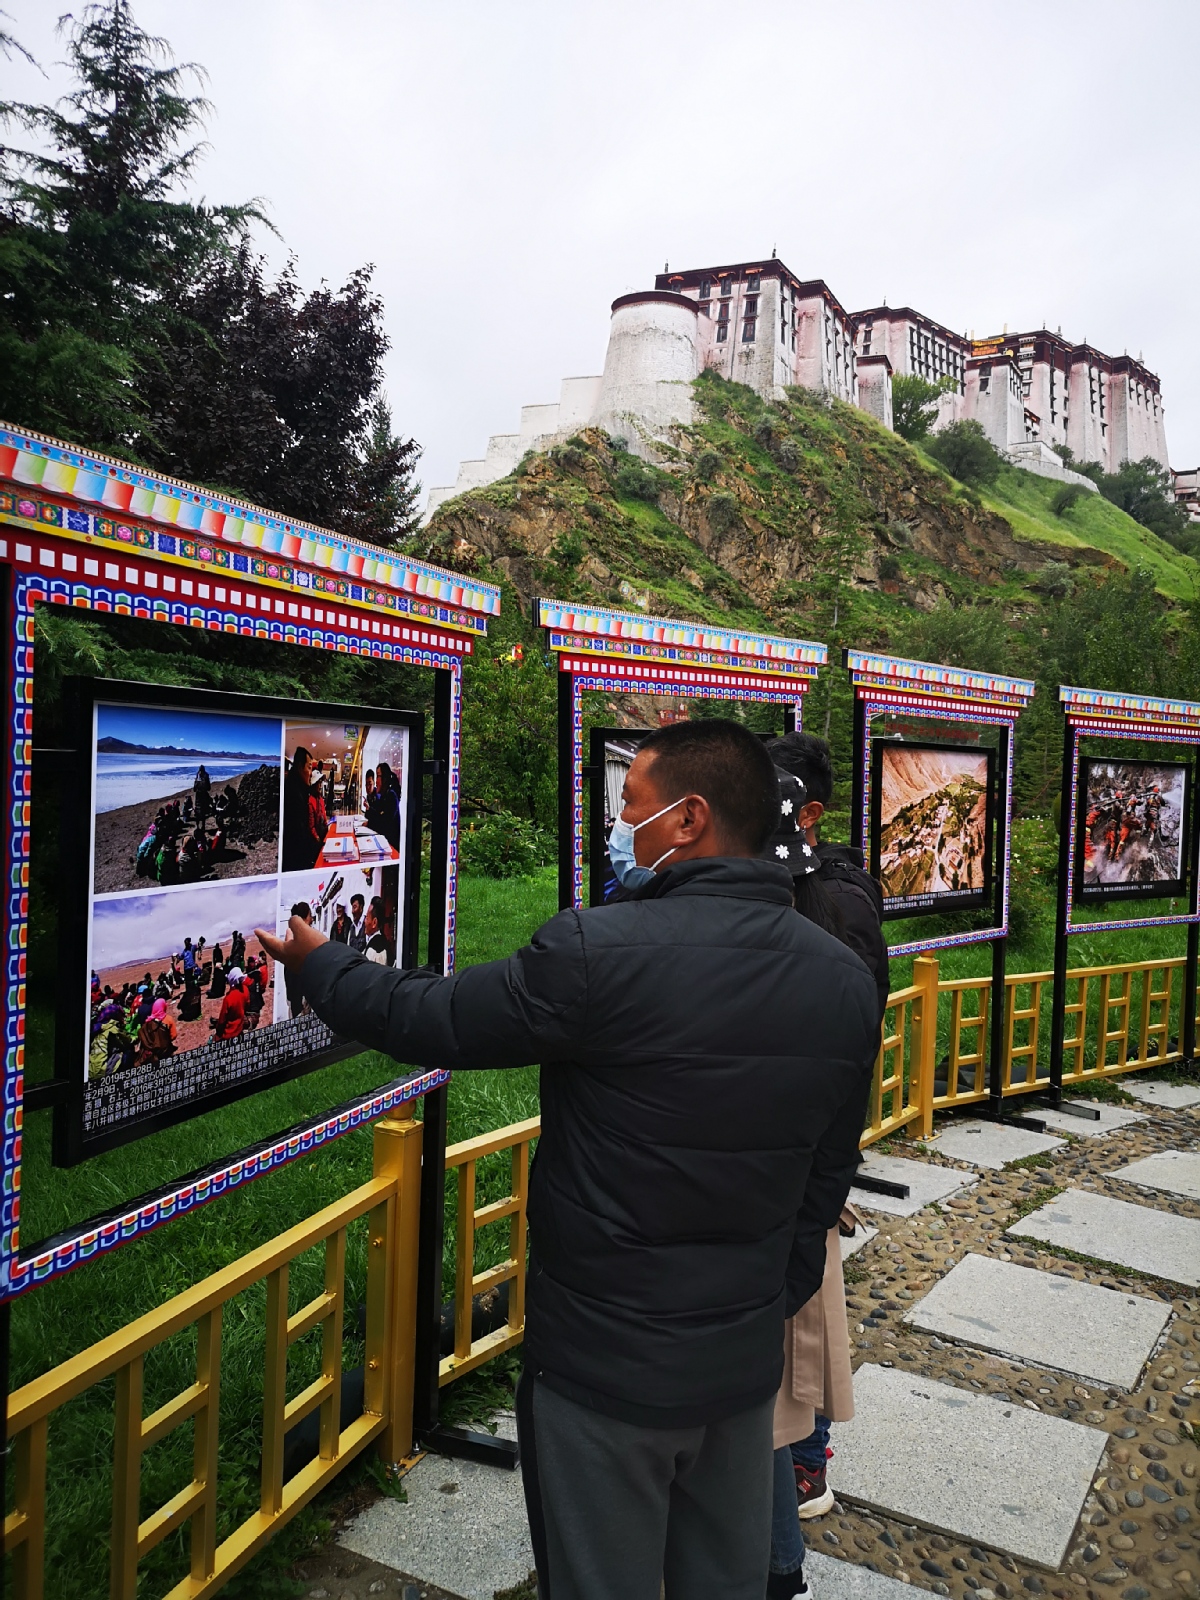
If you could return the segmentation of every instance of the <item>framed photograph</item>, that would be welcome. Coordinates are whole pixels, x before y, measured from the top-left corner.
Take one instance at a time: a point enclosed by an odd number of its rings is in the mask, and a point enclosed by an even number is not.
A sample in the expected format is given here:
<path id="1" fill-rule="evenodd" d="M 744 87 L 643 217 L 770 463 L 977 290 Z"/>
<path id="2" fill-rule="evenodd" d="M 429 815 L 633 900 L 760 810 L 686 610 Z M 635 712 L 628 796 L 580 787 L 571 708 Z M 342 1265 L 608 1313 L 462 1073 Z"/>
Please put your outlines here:
<path id="1" fill-rule="evenodd" d="M 416 963 L 423 719 L 419 713 L 321 704 L 304 705 L 262 697 L 98 680 L 75 680 L 74 818 L 64 810 L 61 905 L 81 908 L 60 926 L 62 997 L 56 1028 L 57 1074 L 70 1088 L 55 1114 L 55 1161 L 67 1165 L 355 1053 L 311 1012 L 300 986 L 266 956 L 254 929 L 284 930 L 295 913 L 383 965 Z"/>
<path id="2" fill-rule="evenodd" d="M 1078 785 L 1075 866 L 1075 896 L 1084 903 L 1186 895 L 1188 874 L 1187 843 L 1190 837 L 1191 776 L 1188 764 L 1150 760 L 1082 758 Z"/>
<path id="3" fill-rule="evenodd" d="M 591 804 L 589 822 L 589 905 L 606 904 L 619 887 L 608 854 L 608 840 L 612 827 L 622 808 L 622 790 L 626 774 L 648 730 L 608 728 L 593 728 L 590 733 Z"/>
<path id="4" fill-rule="evenodd" d="M 979 746 L 915 742 L 876 738 L 871 741 L 871 870 L 882 886 L 885 920 L 976 908 L 989 904 L 993 883 L 994 816 L 996 799 L 996 750 Z"/>

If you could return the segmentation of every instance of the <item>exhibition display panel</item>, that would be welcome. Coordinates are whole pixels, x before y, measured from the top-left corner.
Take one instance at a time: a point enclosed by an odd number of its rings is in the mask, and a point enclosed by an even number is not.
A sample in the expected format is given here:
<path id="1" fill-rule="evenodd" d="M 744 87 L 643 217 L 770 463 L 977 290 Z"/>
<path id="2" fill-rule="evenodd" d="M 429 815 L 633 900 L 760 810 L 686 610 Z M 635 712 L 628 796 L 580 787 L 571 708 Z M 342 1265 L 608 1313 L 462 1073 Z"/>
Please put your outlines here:
<path id="1" fill-rule="evenodd" d="M 201 1107 L 162 1085 L 176 1071 L 184 1078 L 221 1042 L 238 1058 L 296 1031 L 286 992 L 266 973 L 256 1028 L 194 1045 L 184 1027 L 214 1035 L 229 982 L 233 933 L 245 940 L 244 961 L 260 969 L 250 923 L 262 914 L 275 927 L 295 903 L 330 921 L 355 891 L 354 872 L 382 901 L 384 949 L 414 946 L 416 813 L 424 775 L 432 774 L 428 928 L 431 960 L 445 972 L 454 965 L 462 666 L 500 607 L 498 588 L 41 435 L 0 424 L 0 554 L 6 634 L 5 855 L 8 884 L 3 910 L 5 962 L 0 1302 L 9 1299 L 322 1147 L 331 1140 L 426 1095 L 426 1140 L 444 1142 L 444 1071 L 410 1073 L 45 1240 L 23 1249 L 19 1232 L 24 1116 L 54 1107 L 61 1156 L 77 1160 L 89 1137 L 126 1136 L 145 1110 L 175 1120 Z M 384 708 L 262 703 L 186 690 L 176 702 L 157 686 L 96 683 L 78 690 L 85 731 L 70 754 L 38 748 L 33 720 L 34 619 L 41 604 L 404 663 L 434 672 L 432 762 L 421 747 L 421 718 Z M 87 862 L 79 862 L 70 919 L 78 923 L 73 988 L 64 990 L 63 1024 L 54 1079 L 25 1087 L 31 821 L 44 771 L 80 774 L 73 790 Z M 92 968 L 111 990 L 141 964 L 155 988 L 186 940 L 204 937 L 199 1018 L 176 1019 L 175 1054 L 133 1064 L 163 1046 L 154 1030 L 119 1058 L 103 1104 L 105 1071 L 91 1094 Z M 302 742 L 320 771 L 328 827 L 312 862 L 288 849 L 286 774 Z M 365 807 L 365 771 L 400 767 L 395 803 L 408 832 Z M 245 1072 L 249 1087 L 315 1064 L 332 1046 L 324 1039 L 282 1063 L 268 1053 Z M 152 1107 L 135 1093 L 132 1117 L 111 1098 L 126 1071 L 150 1076 Z M 170 899 L 189 905 L 187 916 L 162 915 Z M 285 903 L 292 871 L 306 879 Z M 209 707 L 224 723 L 197 722 Z M 108 1066 L 107 1038 L 96 1053 Z M 281 798 L 271 827 L 270 798 Z"/>
<path id="2" fill-rule="evenodd" d="M 1200 771 L 1200 703 L 1061 685 L 1059 693 L 1065 719 L 1050 1067 L 1051 1095 L 1061 1100 L 1066 1046 L 1076 1060 L 1072 1078 L 1096 1076 L 1161 1059 L 1186 1063 L 1195 1059 L 1197 959 L 1200 948 L 1200 809 L 1194 799 L 1196 774 Z M 1086 1063 L 1082 1054 L 1088 996 L 1084 991 L 1068 1006 L 1068 941 L 1076 935 L 1171 926 L 1186 927 L 1186 952 L 1178 1018 L 1172 1021 L 1172 993 L 1144 993 L 1142 1006 L 1166 1008 L 1151 1034 L 1163 1033 L 1158 1055 L 1150 1054 L 1140 1064 L 1128 1061 L 1122 1043 L 1115 1064 L 1106 1059 L 1113 1041 L 1102 1015 L 1096 1061 Z M 1162 913 L 1134 914 L 1145 899 L 1169 902 Z M 1127 1008 L 1132 996 L 1111 997 L 1106 985 L 1099 1003 Z M 1064 1039 L 1068 1011 L 1078 1019 L 1075 1039 Z M 1117 913 L 1080 920 L 1081 911 Z M 1179 759 L 1179 752 L 1191 752 L 1191 761 Z"/>
<path id="3" fill-rule="evenodd" d="M 801 725 L 803 700 L 828 656 L 824 644 L 745 632 L 705 624 L 539 598 L 534 604 L 550 650 L 558 660 L 559 902 L 561 908 L 584 906 L 585 826 L 584 822 L 583 693 L 590 690 L 695 699 L 780 705 L 787 730 Z M 613 816 L 605 818 L 604 755 L 594 756 L 589 771 L 595 788 L 592 812 L 592 902 L 603 900 L 604 844 Z M 626 742 L 637 737 L 637 730 L 608 730 Z"/>

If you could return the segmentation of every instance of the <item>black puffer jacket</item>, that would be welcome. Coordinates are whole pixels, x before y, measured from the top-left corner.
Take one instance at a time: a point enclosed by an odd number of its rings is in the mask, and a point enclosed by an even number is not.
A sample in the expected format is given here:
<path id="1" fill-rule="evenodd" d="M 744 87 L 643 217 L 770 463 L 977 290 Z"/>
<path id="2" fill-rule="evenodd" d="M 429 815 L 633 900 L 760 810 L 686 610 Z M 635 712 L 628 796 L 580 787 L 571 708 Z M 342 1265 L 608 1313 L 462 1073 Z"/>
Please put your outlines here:
<path id="1" fill-rule="evenodd" d="M 789 874 L 770 862 L 720 857 L 690 861 L 661 874 L 634 901 L 555 916 L 511 957 L 447 977 L 381 968 L 330 942 L 311 954 L 301 973 L 313 1009 L 338 1032 L 423 1067 L 512 1067 L 541 1062 L 542 1131 L 530 1185 L 531 1262 L 528 1283 L 526 1360 L 553 1388 L 606 1413 L 645 1425 L 687 1426 L 733 1414 L 768 1398 L 781 1380 L 783 1317 L 820 1287 L 827 1229 L 836 1222 L 856 1164 L 878 1031 L 873 984 L 856 955 L 792 911 Z"/>
<path id="2" fill-rule="evenodd" d="M 879 1005 L 879 1019 L 882 1023 L 890 989 L 888 948 L 882 934 L 881 923 L 883 900 L 879 883 L 865 871 L 863 853 L 854 847 L 832 843 L 819 843 L 816 848 L 820 881 L 832 898 L 841 916 L 846 932 L 846 942 L 865 963 L 875 979 Z"/>

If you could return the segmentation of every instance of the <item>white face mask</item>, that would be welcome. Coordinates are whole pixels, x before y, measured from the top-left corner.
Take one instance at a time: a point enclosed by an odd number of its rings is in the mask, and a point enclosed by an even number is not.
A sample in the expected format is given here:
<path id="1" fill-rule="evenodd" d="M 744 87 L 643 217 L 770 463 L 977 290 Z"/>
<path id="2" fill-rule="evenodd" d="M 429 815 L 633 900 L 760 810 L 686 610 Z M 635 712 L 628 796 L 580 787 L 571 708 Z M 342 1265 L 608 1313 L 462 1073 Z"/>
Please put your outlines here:
<path id="1" fill-rule="evenodd" d="M 651 881 L 659 865 L 679 847 L 673 847 L 665 852 L 649 867 L 637 864 L 635 856 L 635 835 L 638 830 L 684 802 L 683 798 L 664 807 L 658 812 L 635 825 L 629 824 L 621 814 L 614 822 L 609 839 L 609 854 L 615 875 L 623 888 L 634 889 Z"/>

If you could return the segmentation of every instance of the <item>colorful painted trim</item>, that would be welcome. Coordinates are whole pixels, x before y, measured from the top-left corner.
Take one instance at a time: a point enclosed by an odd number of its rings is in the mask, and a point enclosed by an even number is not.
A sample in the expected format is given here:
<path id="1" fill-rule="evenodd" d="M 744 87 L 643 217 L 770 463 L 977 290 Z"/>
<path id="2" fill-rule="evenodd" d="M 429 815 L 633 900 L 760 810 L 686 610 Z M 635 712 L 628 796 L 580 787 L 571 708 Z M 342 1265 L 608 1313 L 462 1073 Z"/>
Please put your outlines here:
<path id="1" fill-rule="evenodd" d="M 97 540 L 114 547 L 111 553 L 119 556 L 152 553 L 165 564 L 182 566 L 204 577 L 218 579 L 227 572 L 233 581 L 250 579 L 270 587 L 299 591 L 303 599 L 319 596 L 418 617 L 479 634 L 487 634 L 487 617 L 465 609 L 461 600 L 447 605 L 421 596 L 418 592 L 403 592 L 358 580 L 376 575 L 379 563 L 356 561 L 348 565 L 346 573 L 317 571 L 266 556 L 227 549 L 209 540 L 181 537 L 64 506 L 0 488 L 0 522 L 38 534 L 51 531 L 72 542 L 91 545 Z M 461 597 L 471 590 L 452 590 Z"/>
<path id="2" fill-rule="evenodd" d="M 862 805 L 859 821 L 860 847 L 869 859 L 870 821 L 870 724 L 875 716 L 899 710 L 940 721 L 1003 726 L 1009 730 L 1008 759 L 1004 777 L 1004 798 L 1006 817 L 1004 858 L 1002 864 L 1002 913 L 1001 926 L 917 940 L 888 947 L 889 958 L 991 941 L 1008 935 L 1011 865 L 1011 827 L 1016 713 L 1004 715 L 974 706 L 959 699 L 947 699 L 939 706 L 926 696 L 914 701 L 913 697 L 899 694 L 878 698 L 856 691 L 863 700 L 867 735 L 859 752 Z"/>
<path id="3" fill-rule="evenodd" d="M 605 671 L 603 663 L 581 659 L 560 658 L 561 670 L 571 675 L 572 699 L 572 876 L 574 908 L 581 909 L 584 905 L 583 740 L 582 691 L 589 690 L 611 692 L 614 688 L 635 693 L 679 697 L 683 692 L 696 698 L 794 705 L 800 727 L 800 684 L 777 688 L 727 686 L 706 681 L 699 685 L 665 674 L 631 683 L 626 679 Z"/>
<path id="4" fill-rule="evenodd" d="M 685 692 L 700 698 L 764 699 L 771 697 L 793 701 L 808 692 L 812 681 L 809 677 L 791 679 L 781 674 L 776 675 L 652 664 L 642 666 L 621 662 L 609 662 L 590 656 L 559 655 L 559 671 L 584 674 L 608 687 L 636 693 L 678 695 Z"/>
<path id="5" fill-rule="evenodd" d="M 1060 686 L 1059 692 L 1064 711 L 1070 720 L 1098 718 L 1108 723 L 1137 722 L 1156 722 L 1167 728 L 1185 725 L 1200 731 L 1200 703 L 1066 686 Z"/>
<path id="6" fill-rule="evenodd" d="M 728 655 L 717 652 L 692 650 L 681 647 L 603 639 L 573 633 L 551 632 L 548 640 L 551 651 L 587 653 L 600 671 L 610 659 L 631 660 L 654 663 L 677 663 L 697 667 L 713 666 L 760 673 L 775 678 L 815 680 L 819 668 L 808 663 L 768 661 L 760 657 Z"/>
<path id="7" fill-rule="evenodd" d="M 429 599 L 492 615 L 500 613 L 499 587 L 370 546 L 304 522 L 286 519 L 247 502 L 229 499 L 182 481 L 154 475 L 123 461 L 79 449 L 57 440 L 0 423 L 0 478 L 101 507 L 118 520 L 146 518 L 191 537 L 247 547 L 378 582 L 400 590 L 410 590 Z"/>
<path id="8" fill-rule="evenodd" d="M 1069 805 L 1067 906 L 1065 932 L 1068 936 L 1142 928 L 1184 925 L 1200 921 L 1200 915 L 1184 914 L 1078 923 L 1073 921 L 1075 910 L 1075 854 L 1077 837 L 1078 789 L 1080 762 L 1079 741 L 1081 737 L 1094 736 L 1134 738 L 1140 741 L 1177 744 L 1187 741 L 1182 729 L 1152 732 L 1139 725 L 1132 729 L 1126 725 L 1095 725 L 1068 717 L 1077 734 L 1072 742 L 1072 761 L 1068 793 Z M 1192 742 L 1200 742 L 1200 726 L 1192 730 Z"/>
<path id="9" fill-rule="evenodd" d="M 868 679 L 886 684 L 901 683 L 945 691 L 954 691 L 960 699 L 999 696 L 1025 703 L 1032 699 L 1036 686 L 1033 681 L 945 666 L 916 660 L 849 649 L 844 652 L 844 661 L 857 688 L 861 678 L 866 687 Z"/>
<path id="10" fill-rule="evenodd" d="M 563 633 L 686 647 L 691 649 L 718 652 L 726 657 L 753 658 L 761 661 L 806 663 L 818 668 L 827 663 L 827 648 L 823 644 L 782 637 L 738 633 L 705 625 L 538 598 L 536 602 L 539 625 Z M 554 644 L 552 631 L 551 648 L 578 649 L 585 647 L 577 642 Z"/>
<path id="11" fill-rule="evenodd" d="M 448 1083 L 450 1072 L 435 1070 L 373 1092 L 314 1121 L 299 1125 L 280 1137 L 239 1152 L 237 1159 L 208 1169 L 194 1179 L 146 1198 L 148 1202 L 122 1215 L 96 1219 L 49 1241 L 34 1256 L 13 1262 L 9 1298 L 13 1298 L 100 1255 L 139 1238 L 176 1217 L 186 1214 L 298 1159 Z"/>
<path id="12" fill-rule="evenodd" d="M 115 582 L 128 581 L 128 589 L 80 582 L 74 569 L 66 579 L 48 574 L 63 570 L 63 549 L 54 543 L 16 547 L 19 564 L 12 574 L 12 655 L 10 657 L 10 803 L 7 860 L 8 893 L 4 904 L 3 941 L 5 950 L 3 1112 L 3 1150 L 0 1150 L 0 1301 L 68 1270 L 97 1251 L 113 1248 L 159 1225 L 185 1206 L 160 1200 L 114 1225 L 102 1239 L 87 1241 L 82 1234 L 78 1246 L 56 1246 L 47 1259 L 39 1257 L 37 1277 L 32 1263 L 18 1259 L 32 797 L 34 606 L 40 602 L 194 626 L 450 671 L 452 688 L 445 972 L 453 972 L 456 943 L 457 835 L 461 760 L 462 658 L 471 641 L 358 616 L 348 618 L 363 633 L 340 631 L 347 618 L 341 613 L 329 612 L 325 626 L 244 609 L 256 601 L 252 590 L 230 591 L 220 597 L 238 610 L 196 606 L 146 592 L 150 567 L 116 569 Z M 311 1146 L 385 1114 L 379 1094 L 312 1122 Z M 305 1129 L 290 1134 L 287 1153 L 266 1161 L 238 1162 L 223 1181 L 190 1206 L 265 1174 L 305 1150 L 291 1150 L 290 1138 L 307 1139 Z M 430 1074 L 415 1095 L 446 1081 L 447 1074 Z M 282 611 L 285 602 L 264 594 L 257 601 Z M 7 541 L 0 540 L 0 558 L 8 558 Z"/>

